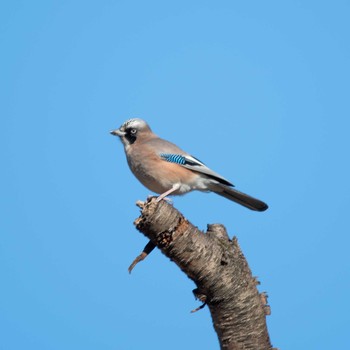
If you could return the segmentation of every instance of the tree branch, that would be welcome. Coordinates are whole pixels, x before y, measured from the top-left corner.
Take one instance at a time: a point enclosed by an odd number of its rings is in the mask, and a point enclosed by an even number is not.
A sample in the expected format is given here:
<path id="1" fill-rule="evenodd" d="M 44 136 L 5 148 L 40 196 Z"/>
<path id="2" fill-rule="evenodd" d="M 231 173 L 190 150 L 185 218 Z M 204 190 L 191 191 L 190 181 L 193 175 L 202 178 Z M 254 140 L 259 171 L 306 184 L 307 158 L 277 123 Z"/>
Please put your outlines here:
<path id="1" fill-rule="evenodd" d="M 156 246 L 169 258 L 176 263 L 187 276 L 194 281 L 197 287 L 194 291 L 195 295 L 203 302 L 207 304 L 210 310 L 214 327 L 217 333 L 222 350 L 263 350 L 272 349 L 268 333 L 265 319 L 270 310 L 268 306 L 265 293 L 259 293 L 256 287 L 258 282 L 252 275 L 247 262 L 239 246 L 236 238 L 230 240 L 224 226 L 218 224 L 208 225 L 208 231 L 204 233 L 191 224 L 180 212 L 163 200 L 158 203 L 153 196 L 144 203 L 137 204 L 142 208 L 141 216 L 135 220 L 136 228 L 151 240 L 150 246 Z"/>

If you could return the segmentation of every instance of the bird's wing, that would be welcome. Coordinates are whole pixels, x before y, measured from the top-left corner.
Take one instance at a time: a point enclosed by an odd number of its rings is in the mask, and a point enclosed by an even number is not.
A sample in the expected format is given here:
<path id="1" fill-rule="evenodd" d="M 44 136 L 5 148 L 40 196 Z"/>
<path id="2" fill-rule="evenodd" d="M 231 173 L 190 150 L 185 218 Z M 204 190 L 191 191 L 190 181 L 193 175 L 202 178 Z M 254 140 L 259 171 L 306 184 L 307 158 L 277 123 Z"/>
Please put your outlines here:
<path id="1" fill-rule="evenodd" d="M 234 185 L 217 173 L 213 171 L 209 168 L 206 165 L 196 158 L 190 155 L 186 154 L 164 153 L 160 153 L 160 157 L 164 160 L 168 162 L 179 164 L 179 165 L 196 172 L 204 174 L 214 179 L 223 184 L 230 186 L 234 186 Z"/>

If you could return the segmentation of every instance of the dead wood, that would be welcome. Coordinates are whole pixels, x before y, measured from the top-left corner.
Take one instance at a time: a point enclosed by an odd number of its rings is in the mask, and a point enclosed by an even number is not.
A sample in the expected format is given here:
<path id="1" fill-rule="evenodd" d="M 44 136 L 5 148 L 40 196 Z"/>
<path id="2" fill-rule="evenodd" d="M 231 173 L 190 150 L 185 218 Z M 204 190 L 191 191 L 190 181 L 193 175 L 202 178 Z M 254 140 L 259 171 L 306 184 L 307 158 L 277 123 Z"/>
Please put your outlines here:
<path id="1" fill-rule="evenodd" d="M 214 329 L 217 333 L 222 350 L 263 350 L 272 349 L 266 324 L 266 315 L 270 313 L 266 293 L 259 293 L 257 286 L 258 282 L 253 276 L 246 260 L 235 237 L 231 241 L 224 226 L 219 224 L 208 225 L 207 232 L 203 232 L 194 226 L 178 211 L 164 200 L 159 202 L 153 197 L 144 202 L 137 202 L 142 209 L 140 218 L 135 220 L 136 228 L 151 240 L 140 256 L 136 258 L 131 266 L 133 268 L 137 262 L 143 260 L 150 252 L 156 246 L 169 258 L 178 265 L 183 272 L 198 286 L 194 291 L 195 296 L 208 306 L 212 317 Z"/>

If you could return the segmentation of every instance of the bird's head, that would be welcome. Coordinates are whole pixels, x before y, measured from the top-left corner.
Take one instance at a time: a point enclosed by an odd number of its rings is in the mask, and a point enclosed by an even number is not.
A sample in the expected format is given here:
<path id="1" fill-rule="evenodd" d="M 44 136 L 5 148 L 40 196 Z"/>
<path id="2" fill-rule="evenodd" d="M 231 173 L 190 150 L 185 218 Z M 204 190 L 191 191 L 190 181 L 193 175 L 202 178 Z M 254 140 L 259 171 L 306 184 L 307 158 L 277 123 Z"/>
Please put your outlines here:
<path id="1" fill-rule="evenodd" d="M 120 137 L 121 140 L 125 147 L 132 145 L 136 140 L 141 139 L 148 136 L 148 135 L 152 135 L 152 131 L 148 125 L 144 120 L 137 118 L 133 118 L 135 119 L 130 119 L 126 121 L 121 125 L 119 129 L 116 129 L 109 132 L 113 135 Z"/>

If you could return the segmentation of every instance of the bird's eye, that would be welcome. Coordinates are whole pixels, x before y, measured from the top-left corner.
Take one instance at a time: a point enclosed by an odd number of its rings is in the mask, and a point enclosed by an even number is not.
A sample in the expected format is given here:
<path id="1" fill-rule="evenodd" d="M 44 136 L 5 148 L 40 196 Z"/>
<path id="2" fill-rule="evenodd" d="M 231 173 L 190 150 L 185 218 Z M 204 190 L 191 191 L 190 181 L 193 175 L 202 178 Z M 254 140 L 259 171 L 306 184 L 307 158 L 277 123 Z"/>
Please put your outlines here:
<path id="1" fill-rule="evenodd" d="M 138 131 L 134 128 L 133 127 L 130 131 L 131 134 L 135 135 L 137 132 Z"/>

